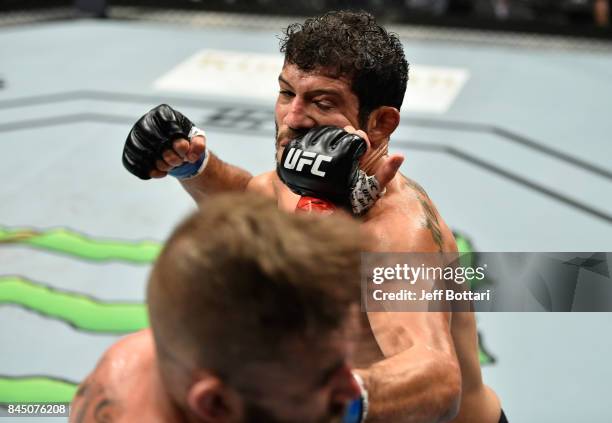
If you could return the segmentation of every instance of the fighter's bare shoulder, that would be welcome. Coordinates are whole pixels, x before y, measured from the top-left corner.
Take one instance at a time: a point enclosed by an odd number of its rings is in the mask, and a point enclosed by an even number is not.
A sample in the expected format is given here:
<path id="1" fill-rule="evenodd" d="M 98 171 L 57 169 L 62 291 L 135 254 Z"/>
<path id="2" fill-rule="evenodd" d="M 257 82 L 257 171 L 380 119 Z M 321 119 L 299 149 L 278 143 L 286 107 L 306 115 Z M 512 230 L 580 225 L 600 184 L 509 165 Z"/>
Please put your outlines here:
<path id="1" fill-rule="evenodd" d="M 246 188 L 247 191 L 257 193 L 268 196 L 275 196 L 275 180 L 278 179 L 275 171 L 269 171 L 259 175 L 253 176 L 249 181 Z"/>
<path id="2" fill-rule="evenodd" d="M 403 175 L 398 174 L 391 183 L 393 187 L 388 195 L 379 200 L 380 204 L 363 224 L 367 232 L 376 239 L 375 246 L 376 251 L 383 251 L 438 252 L 456 251 L 456 244 L 452 233 L 438 212 L 433 202 L 425 191 L 418 183 Z"/>
<path id="3" fill-rule="evenodd" d="M 149 328 L 124 337 L 107 349 L 90 375 L 80 384 L 73 400 L 71 413 L 69 421 L 79 423 L 104 421 L 109 422 L 127 421 L 126 416 L 130 414 L 131 403 L 139 402 L 134 393 L 143 391 L 142 386 L 146 385 L 148 381 L 143 381 L 142 376 L 150 372 L 154 364 L 154 348 L 152 336 Z"/>

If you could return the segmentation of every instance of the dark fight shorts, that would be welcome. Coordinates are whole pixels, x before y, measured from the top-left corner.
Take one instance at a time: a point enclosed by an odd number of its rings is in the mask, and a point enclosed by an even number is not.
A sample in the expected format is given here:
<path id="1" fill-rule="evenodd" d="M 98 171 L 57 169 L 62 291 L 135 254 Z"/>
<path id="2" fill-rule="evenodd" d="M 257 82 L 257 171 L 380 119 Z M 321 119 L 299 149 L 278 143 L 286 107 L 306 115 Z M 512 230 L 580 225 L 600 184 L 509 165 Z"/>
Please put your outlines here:
<path id="1" fill-rule="evenodd" d="M 508 421 L 503 410 L 501 410 L 501 415 L 499 421 L 499 423 L 508 423 Z"/>

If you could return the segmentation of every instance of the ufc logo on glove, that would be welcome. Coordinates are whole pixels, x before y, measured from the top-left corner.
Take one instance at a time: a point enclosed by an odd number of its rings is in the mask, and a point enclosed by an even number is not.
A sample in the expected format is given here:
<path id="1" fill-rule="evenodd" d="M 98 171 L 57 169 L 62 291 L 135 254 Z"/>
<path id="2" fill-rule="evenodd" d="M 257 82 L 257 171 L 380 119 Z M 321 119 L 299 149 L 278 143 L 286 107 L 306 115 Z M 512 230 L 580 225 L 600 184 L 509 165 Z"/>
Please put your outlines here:
<path id="1" fill-rule="evenodd" d="M 277 164 L 277 173 L 280 179 L 295 193 L 303 197 L 311 197 L 328 201 L 336 206 L 344 208 L 357 216 L 367 212 L 384 192 L 374 175 L 369 176 L 363 171 L 359 169 L 359 161 L 367 149 L 366 141 L 355 134 L 351 134 L 340 128 L 329 126 L 319 126 L 311 129 L 305 134 L 290 141 L 283 152 L 281 159 Z M 304 167 L 310 167 L 310 171 L 303 171 Z"/>
<path id="2" fill-rule="evenodd" d="M 320 170 L 321 162 L 331 162 L 333 158 L 330 156 L 319 154 L 313 152 L 305 151 L 292 147 L 289 151 L 284 161 L 283 166 L 287 169 L 292 170 L 294 169 L 300 173 L 305 165 L 312 165 L 310 171 L 311 174 L 321 177 L 325 177 L 326 172 Z"/>

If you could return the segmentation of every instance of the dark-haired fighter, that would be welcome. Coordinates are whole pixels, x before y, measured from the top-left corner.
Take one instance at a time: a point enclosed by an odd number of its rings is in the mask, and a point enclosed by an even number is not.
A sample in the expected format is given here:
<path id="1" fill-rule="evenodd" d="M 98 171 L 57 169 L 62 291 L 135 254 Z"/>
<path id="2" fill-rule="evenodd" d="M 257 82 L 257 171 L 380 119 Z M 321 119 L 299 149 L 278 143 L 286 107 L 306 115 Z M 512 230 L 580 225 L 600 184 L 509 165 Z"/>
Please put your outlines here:
<path id="1" fill-rule="evenodd" d="M 379 195 L 372 196 L 367 213 L 361 216 L 361 228 L 371 241 L 365 250 L 384 252 L 456 252 L 456 245 L 452 234 L 425 191 L 415 182 L 397 173 L 404 157 L 388 154 L 388 141 L 400 122 L 400 110 L 408 78 L 408 65 L 399 39 L 378 25 L 368 13 L 334 12 L 289 26 L 282 41 L 281 51 L 285 53 L 285 62 L 278 79 L 280 88 L 275 110 L 277 161 L 290 140 L 317 126 L 328 125 L 344 128 L 365 138 L 369 147 L 360 162 L 360 167 L 367 175 L 376 177 L 381 189 L 386 187 L 386 194 L 377 201 Z M 497 395 L 483 383 L 479 361 L 475 319 L 472 313 L 368 313 L 367 333 L 357 349 L 357 359 L 369 398 L 368 422 L 426 422 L 445 421 L 479 423 L 494 423 L 504 420 Z M 197 201 L 212 192 L 228 190 L 247 190 L 275 198 L 281 209 L 295 210 L 300 197 L 283 184 L 274 170 L 254 177 L 247 172 L 223 162 L 205 148 L 205 137 L 184 116 L 166 106 L 160 106 L 147 114 L 135 125 L 126 143 L 123 162 L 131 172 L 144 179 L 162 177 L 170 173 L 180 178 L 184 187 Z"/>
<path id="2" fill-rule="evenodd" d="M 206 202 L 202 210 L 182 222 L 171 236 L 155 264 L 149 281 L 147 296 L 151 329 L 125 337 L 107 351 L 92 374 L 80 386 L 73 403 L 70 422 L 148 422 L 269 423 L 282 422 L 307 423 L 339 421 L 347 402 L 360 395 L 360 387 L 351 372 L 349 360 L 357 339 L 359 306 L 358 272 L 360 251 L 359 231 L 352 219 L 335 217 L 324 219 L 281 212 L 270 199 L 252 194 L 223 194 Z"/>

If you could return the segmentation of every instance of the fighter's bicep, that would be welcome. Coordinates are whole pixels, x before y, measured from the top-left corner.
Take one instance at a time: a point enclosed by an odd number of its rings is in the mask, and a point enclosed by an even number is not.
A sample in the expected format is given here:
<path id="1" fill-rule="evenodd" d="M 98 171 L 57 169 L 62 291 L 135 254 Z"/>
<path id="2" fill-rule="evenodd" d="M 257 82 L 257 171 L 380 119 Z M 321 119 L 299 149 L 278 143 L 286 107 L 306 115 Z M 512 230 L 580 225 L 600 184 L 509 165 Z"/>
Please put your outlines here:
<path id="1" fill-rule="evenodd" d="M 366 252 L 399 253 L 403 253 L 420 252 L 424 253 L 433 252 L 439 252 L 439 249 L 433 240 L 428 231 L 421 222 L 414 218 L 396 214 L 383 216 L 374 220 L 363 222 L 362 229 L 367 240 L 366 247 Z"/>

